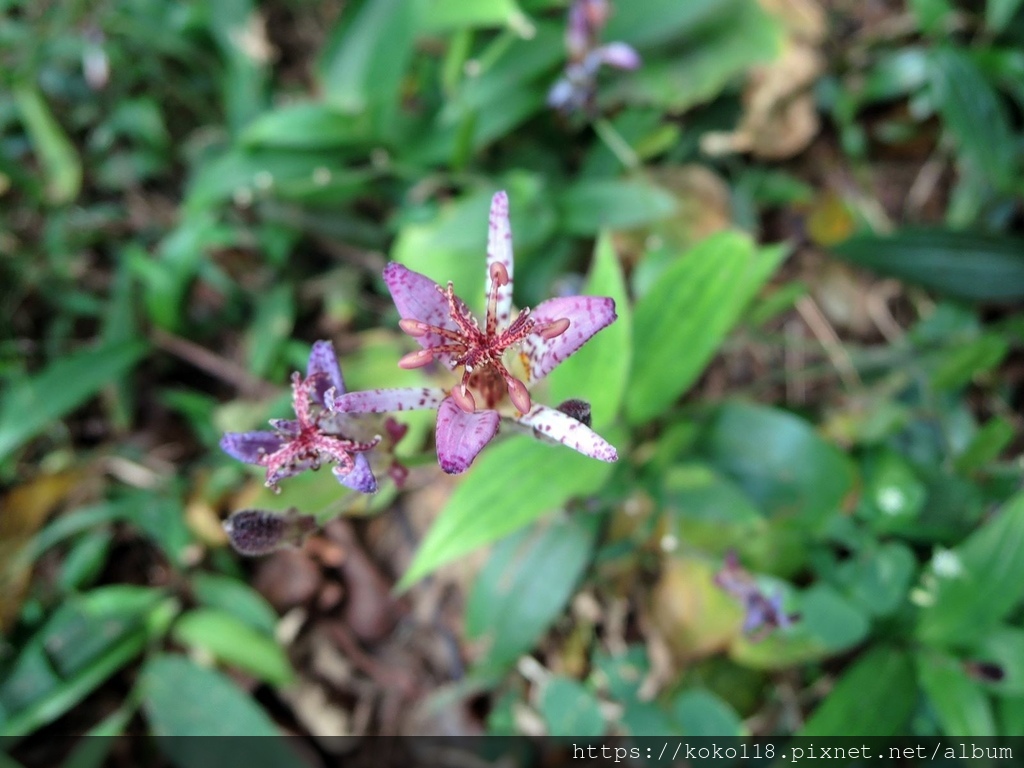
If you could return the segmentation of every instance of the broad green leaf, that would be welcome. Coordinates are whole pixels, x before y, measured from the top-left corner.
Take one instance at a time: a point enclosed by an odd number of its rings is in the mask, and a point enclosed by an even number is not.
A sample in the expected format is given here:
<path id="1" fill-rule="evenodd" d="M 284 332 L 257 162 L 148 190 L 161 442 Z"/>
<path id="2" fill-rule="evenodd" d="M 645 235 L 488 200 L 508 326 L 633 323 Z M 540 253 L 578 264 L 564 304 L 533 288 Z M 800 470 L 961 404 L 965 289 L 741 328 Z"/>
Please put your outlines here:
<path id="1" fill-rule="evenodd" d="M 1022 0 L 987 0 L 985 10 L 985 18 L 986 26 L 991 30 L 998 33 L 1003 31 L 1019 11 L 1022 4 Z"/>
<path id="2" fill-rule="evenodd" d="M 158 737 L 201 736 L 280 736 L 281 732 L 267 714 L 250 696 L 222 673 L 200 666 L 181 655 L 162 654 L 152 657 L 143 669 L 139 684 L 151 733 Z M 283 738 L 263 739 L 229 739 L 157 738 L 157 746 L 180 768 L 202 765 L 242 764 L 254 768 L 302 764 Z"/>
<path id="3" fill-rule="evenodd" d="M 904 544 L 897 542 L 890 542 L 878 545 L 873 543 L 839 566 L 838 575 L 845 586 L 846 591 L 860 607 L 873 616 L 885 616 L 897 610 L 905 599 L 916 569 L 917 562 L 912 550 Z"/>
<path id="4" fill-rule="evenodd" d="M 292 286 L 286 282 L 273 287 L 255 299 L 256 311 L 246 333 L 246 349 L 249 372 L 258 378 L 265 378 L 278 357 L 284 345 L 290 338 L 295 322 L 296 309 Z"/>
<path id="5" fill-rule="evenodd" d="M 332 34 L 320 57 L 318 68 L 320 84 L 328 101 L 342 111 L 354 115 L 370 113 L 377 136 L 387 136 L 401 100 L 400 91 L 403 77 L 412 55 L 419 3 L 406 0 L 364 0 L 364 2 L 346 4 L 339 25 Z"/>
<path id="6" fill-rule="evenodd" d="M 539 709 L 547 725 L 548 736 L 597 737 L 603 735 L 606 727 L 599 702 L 593 692 L 575 680 L 560 676 L 554 676 L 546 682 L 540 697 Z"/>
<path id="7" fill-rule="evenodd" d="M 1024 597 L 1024 494 L 1019 494 L 1004 505 L 992 518 L 944 557 L 950 567 L 931 568 L 928 581 L 924 583 L 926 605 L 920 613 L 916 635 L 926 643 L 943 646 L 962 644 L 981 637 L 1011 611 Z"/>
<path id="8" fill-rule="evenodd" d="M 810 533 L 819 529 L 829 518 L 841 510 L 845 496 L 852 488 L 855 474 L 853 464 L 844 453 L 820 437 L 809 424 L 793 414 L 763 406 L 739 403 L 729 403 L 722 406 L 707 428 L 701 444 L 704 455 L 722 472 L 734 479 L 759 508 L 773 520 L 801 521 Z"/>
<path id="9" fill-rule="evenodd" d="M 719 5 L 730 5 L 729 12 L 721 13 L 688 38 L 686 46 L 673 55 L 649 57 L 638 70 L 620 76 L 604 92 L 606 102 L 621 101 L 642 106 L 653 105 L 678 113 L 714 98 L 755 64 L 769 61 L 781 54 L 785 41 L 785 28 L 778 18 L 762 9 L 755 0 L 736 0 Z M 673 3 L 682 13 L 699 12 L 702 2 Z M 635 44 L 635 40 L 627 36 L 609 38 Z M 630 7 L 648 7 L 646 3 L 628 3 Z M 669 27 L 663 24 L 662 31 Z"/>
<path id="10" fill-rule="evenodd" d="M 0 461 L 4 460 L 25 443 L 45 430 L 52 422 L 65 416 L 97 393 L 102 387 L 126 374 L 142 356 L 148 347 L 142 342 L 118 342 L 71 353 L 53 362 L 33 376 L 7 383 L 0 397 Z"/>
<path id="11" fill-rule="evenodd" d="M 1002 678 L 998 680 L 985 680 L 985 688 L 1001 696 L 1012 697 L 1024 696 L 1024 629 L 1016 627 L 1000 626 L 989 632 L 967 656 L 968 659 L 996 664 L 1003 672 Z"/>
<path id="12" fill-rule="evenodd" d="M 1007 110 L 999 95 L 971 58 L 960 49 L 949 46 L 932 51 L 930 70 L 933 90 L 946 127 L 953 136 L 962 157 L 982 173 L 998 188 L 1006 188 L 1015 183 L 1018 153 Z"/>
<path id="13" fill-rule="evenodd" d="M 867 454 L 863 462 L 864 474 L 864 490 L 858 509 L 858 515 L 868 521 L 875 530 L 883 532 L 902 530 L 920 516 L 925 507 L 927 498 L 927 487 L 909 462 L 902 454 L 888 448 L 884 448 Z"/>
<path id="14" fill-rule="evenodd" d="M 312 150 L 321 150 L 350 146 L 362 146 L 367 140 L 364 128 L 358 119 L 327 104 L 311 103 L 289 105 L 261 115 L 245 129 L 240 138 L 241 143 L 247 146 Z"/>
<path id="15" fill-rule="evenodd" d="M 503 540 L 495 547 L 483 569 L 474 582 L 466 607 L 465 629 L 468 639 L 485 643 L 486 649 L 474 666 L 479 672 L 500 674 L 503 667 L 512 665 L 520 655 L 530 650 L 564 608 L 590 559 L 597 532 L 599 519 L 593 515 L 568 517 L 537 525 Z"/>
<path id="16" fill-rule="evenodd" d="M 733 232 L 726 232 L 711 237 L 683 255 L 664 272 L 659 283 L 636 303 L 634 318 L 633 346 L 636 352 L 631 380 L 626 396 L 626 413 L 632 423 L 640 424 L 661 414 L 696 381 L 750 301 L 784 258 L 786 252 L 781 246 L 756 251 L 749 237 Z"/>
<path id="17" fill-rule="evenodd" d="M 46 178 L 46 191 L 49 202 L 59 205 L 70 202 L 77 197 L 82 184 L 82 167 L 75 148 L 55 118 L 39 90 L 26 84 L 13 88 L 13 94 L 21 119 Z"/>
<path id="18" fill-rule="evenodd" d="M 225 64 L 219 83 L 227 121 L 234 135 L 266 108 L 270 66 L 268 57 L 259 50 L 263 31 L 263 20 L 254 0 L 221 0 L 204 6 L 208 15 L 209 29 L 218 45 Z"/>
<path id="19" fill-rule="evenodd" d="M 529 437 L 518 436 L 485 450 L 452 495 L 448 503 L 430 529 L 413 562 L 399 584 L 399 588 L 406 588 L 445 563 L 524 527 L 545 513 L 562 508 L 571 498 L 597 493 L 613 471 L 611 465 L 582 455 L 561 445 L 551 445 Z"/>
<path id="20" fill-rule="evenodd" d="M 505 26 L 518 30 L 524 37 L 532 35 L 534 31 L 532 25 L 514 0 L 475 0 L 469 3 L 462 0 L 419 0 L 421 5 L 419 31 L 431 34 L 466 28 Z"/>
<path id="21" fill-rule="evenodd" d="M 211 573 L 200 572 L 193 575 L 191 579 L 191 586 L 199 602 L 207 606 L 229 613 L 255 629 L 267 635 L 273 635 L 278 619 L 277 615 L 265 598 L 246 583 L 230 577 Z"/>
<path id="22" fill-rule="evenodd" d="M 968 677 L 959 659 L 932 651 L 924 650 L 915 658 L 919 680 L 937 716 L 943 734 L 947 736 L 964 736 L 981 737 L 998 735 L 990 702 L 979 684 Z"/>
<path id="23" fill-rule="evenodd" d="M 641 3 L 623 3 L 616 6 L 603 33 L 606 40 L 620 40 L 634 46 L 644 47 L 670 43 L 689 36 L 697 37 L 702 29 L 708 26 L 710 22 L 733 18 L 738 11 L 749 0 L 690 0 L 684 3 L 673 0 L 647 0 Z"/>
<path id="24" fill-rule="evenodd" d="M 233 615 L 217 609 L 199 608 L 182 615 L 172 628 L 173 637 L 181 644 L 205 650 L 218 660 L 237 667 L 273 685 L 282 686 L 288 684 L 293 679 L 293 672 L 286 656 L 273 637 L 260 632 Z"/>
<path id="25" fill-rule="evenodd" d="M 1008 419 L 1002 416 L 995 416 L 985 423 L 974 436 L 971 441 L 957 457 L 955 465 L 958 472 L 967 473 L 979 471 L 989 463 L 997 459 L 1002 452 L 1012 441 L 1016 433 L 1016 428 Z"/>
<path id="26" fill-rule="evenodd" d="M 600 431 L 605 425 L 613 422 L 618 414 L 628 381 L 632 357 L 632 311 L 620 263 L 607 232 L 599 238 L 591 271 L 581 292 L 585 295 L 610 297 L 615 300 L 617 320 L 600 332 L 571 357 L 557 367 L 547 379 L 551 394 L 551 401 L 556 404 L 575 397 L 584 399 L 591 403 L 594 430 Z"/>
<path id="27" fill-rule="evenodd" d="M 859 235 L 833 248 L 835 254 L 851 262 L 925 287 L 951 298 L 974 301 L 1012 301 L 1024 297 L 1024 241 L 1012 237 L 951 230 L 920 230 L 906 229 L 889 236 Z"/>
<path id="28" fill-rule="evenodd" d="M 584 235 L 594 235 L 602 230 L 629 229 L 668 217 L 675 211 L 676 204 L 672 195 L 656 186 L 642 181 L 588 180 L 578 182 L 564 190 L 557 198 L 561 228 L 569 234 Z"/>
<path id="29" fill-rule="evenodd" d="M 905 652 L 884 646 L 876 646 L 846 670 L 833 689 L 807 721 L 799 736 L 889 736 L 907 732 L 908 722 L 916 704 L 917 696 L 912 663 Z"/>
<path id="30" fill-rule="evenodd" d="M 931 377 L 933 385 L 937 390 L 952 390 L 961 388 L 967 385 L 977 376 L 996 368 L 1003 360 L 1009 350 L 1009 341 L 1000 334 L 989 333 L 972 340 L 961 343 L 950 349 L 943 352 Z"/>
<path id="31" fill-rule="evenodd" d="M 746 733 L 742 721 L 732 707 L 712 692 L 701 689 L 686 690 L 672 702 L 672 712 L 684 735 L 697 737 L 710 736 L 740 736 Z"/>

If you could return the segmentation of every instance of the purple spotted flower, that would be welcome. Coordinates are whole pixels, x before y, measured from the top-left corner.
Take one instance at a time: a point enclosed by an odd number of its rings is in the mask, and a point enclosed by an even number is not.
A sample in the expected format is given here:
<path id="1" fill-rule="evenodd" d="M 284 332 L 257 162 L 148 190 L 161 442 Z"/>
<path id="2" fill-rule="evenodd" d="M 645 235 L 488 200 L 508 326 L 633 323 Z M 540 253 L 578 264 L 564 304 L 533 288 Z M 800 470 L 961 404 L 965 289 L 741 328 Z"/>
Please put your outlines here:
<path id="1" fill-rule="evenodd" d="M 641 59 L 636 50 L 624 42 L 614 42 L 599 46 L 600 33 L 607 22 L 610 11 L 608 0 L 574 0 L 569 9 L 566 37 L 566 46 L 570 57 L 563 75 L 552 87 L 547 98 L 548 105 L 566 114 L 582 112 L 593 113 L 595 108 L 598 72 L 603 65 L 625 70 L 632 70 L 640 67 Z"/>
<path id="2" fill-rule="evenodd" d="M 776 628 L 786 629 L 801 617 L 797 614 L 787 614 L 783 609 L 781 593 L 777 592 L 770 596 L 764 593 L 754 576 L 741 567 L 734 552 L 730 552 L 726 557 L 723 567 L 714 577 L 715 584 L 732 596 L 740 600 L 744 607 L 745 613 L 743 632 L 755 640 L 761 640 Z"/>
<path id="3" fill-rule="evenodd" d="M 297 372 L 292 375 L 293 406 L 296 419 L 271 419 L 272 430 L 225 434 L 220 442 L 221 448 L 235 459 L 266 468 L 266 486 L 277 491 L 279 481 L 307 470 L 316 470 L 323 464 L 333 464 L 332 472 L 343 485 L 364 493 L 376 493 L 377 483 L 364 453 L 379 443 L 379 437 L 362 442 L 346 437 L 359 431 L 350 416 L 338 412 L 329 405 L 337 395 L 345 392 L 344 382 L 332 345 L 326 341 L 318 341 L 313 346 L 309 357 L 305 379 Z"/>
<path id="4" fill-rule="evenodd" d="M 578 296 L 549 299 L 512 317 L 513 257 L 507 195 L 501 191 L 492 198 L 487 254 L 486 315 L 482 325 L 471 315 L 465 303 L 455 295 L 452 283 L 442 288 L 427 277 L 393 262 L 384 269 L 384 278 L 401 317 L 400 327 L 423 347 L 405 356 L 398 364 L 406 369 L 424 366 L 436 360 L 461 377 L 451 389 L 433 388 L 384 389 L 346 394 L 334 399 L 334 409 L 352 413 L 375 413 L 416 409 L 437 409 L 436 444 L 440 467 L 451 475 L 464 472 L 487 443 L 496 436 L 502 418 L 597 459 L 610 462 L 618 460 L 616 450 L 581 420 L 563 411 L 534 403 L 528 390 L 599 331 L 617 319 L 612 298 Z"/>

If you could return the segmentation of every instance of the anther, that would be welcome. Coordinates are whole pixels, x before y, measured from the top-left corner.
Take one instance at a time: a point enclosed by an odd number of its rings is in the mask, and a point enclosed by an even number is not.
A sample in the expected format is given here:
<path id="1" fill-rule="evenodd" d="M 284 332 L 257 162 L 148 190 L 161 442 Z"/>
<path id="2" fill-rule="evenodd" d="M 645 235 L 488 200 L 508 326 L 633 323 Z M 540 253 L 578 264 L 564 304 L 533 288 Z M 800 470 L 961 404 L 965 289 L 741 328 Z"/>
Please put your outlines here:
<path id="1" fill-rule="evenodd" d="M 467 413 L 471 413 L 475 412 L 475 401 L 473 395 L 468 390 L 464 384 L 452 388 L 450 395 L 452 399 L 461 409 Z"/>
<path id="2" fill-rule="evenodd" d="M 503 287 L 509 283 L 509 275 L 505 266 L 500 262 L 493 262 L 489 269 L 491 279 L 494 284 L 499 287 Z"/>
<path id="3" fill-rule="evenodd" d="M 425 366 L 431 362 L 433 358 L 433 352 L 429 349 L 423 349 L 405 355 L 398 362 L 399 367 L 405 369 L 413 369 Z"/>
<path id="4" fill-rule="evenodd" d="M 511 377 L 507 382 L 509 396 L 514 406 L 522 413 L 527 413 L 531 410 L 532 404 L 529 393 L 525 385 L 519 380 Z"/>
<path id="5" fill-rule="evenodd" d="M 561 335 L 567 331 L 570 326 L 570 320 L 567 318 L 562 318 L 549 323 L 537 332 L 544 340 L 551 340 Z"/>
<path id="6" fill-rule="evenodd" d="M 408 335 L 414 337 L 421 337 L 426 335 L 430 330 L 430 326 L 420 321 L 413 319 L 402 319 L 399 323 L 400 328 Z"/>

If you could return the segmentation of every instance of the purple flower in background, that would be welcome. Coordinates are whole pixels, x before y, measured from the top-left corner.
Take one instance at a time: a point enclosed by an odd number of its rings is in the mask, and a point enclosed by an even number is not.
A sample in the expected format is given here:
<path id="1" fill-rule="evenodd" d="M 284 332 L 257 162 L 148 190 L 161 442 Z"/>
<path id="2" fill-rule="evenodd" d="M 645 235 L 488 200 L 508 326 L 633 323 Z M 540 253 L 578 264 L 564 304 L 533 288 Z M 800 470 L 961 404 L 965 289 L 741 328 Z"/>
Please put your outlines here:
<path id="1" fill-rule="evenodd" d="M 632 70 L 640 67 L 641 59 L 638 53 L 626 43 L 616 42 L 598 46 L 600 33 L 607 21 L 610 10 L 607 0 L 574 0 L 569 10 L 566 37 L 569 59 L 563 76 L 554 85 L 549 92 L 547 101 L 550 106 L 567 114 L 584 111 L 592 113 L 595 107 L 597 76 L 601 66 L 606 65 L 625 70 Z"/>
<path id="2" fill-rule="evenodd" d="M 777 592 L 770 596 L 766 595 L 752 575 L 741 567 L 734 552 L 730 552 L 726 557 L 723 567 L 714 577 L 715 584 L 726 592 L 740 600 L 745 610 L 743 632 L 755 640 L 761 640 L 774 629 L 779 628 L 786 629 L 801 617 L 797 614 L 788 614 L 783 610 L 781 593 Z"/>
<path id="3" fill-rule="evenodd" d="M 413 369 L 438 360 L 451 371 L 462 370 L 460 382 L 449 390 L 438 388 L 378 389 L 335 397 L 333 408 L 351 414 L 437 408 L 436 445 L 440 467 L 451 475 L 464 472 L 487 443 L 495 437 L 503 418 L 594 458 L 610 462 L 618 460 L 615 449 L 580 420 L 569 413 L 532 402 L 528 389 L 617 317 L 612 298 L 578 296 L 548 299 L 531 311 L 528 307 L 512 318 L 513 257 L 507 195 L 503 191 L 494 195 L 490 209 L 486 283 L 487 309 L 483 326 L 476 321 L 449 282 L 446 288 L 397 263 L 389 263 L 383 276 L 402 319 L 399 326 L 423 348 L 404 357 L 398 365 Z"/>
<path id="4" fill-rule="evenodd" d="M 292 377 L 294 420 L 280 419 L 271 420 L 272 430 L 225 434 L 220 442 L 221 448 L 235 459 L 266 468 L 266 485 L 276 491 L 280 480 L 308 470 L 315 470 L 325 463 L 335 464 L 331 471 L 343 485 L 364 493 L 376 493 L 377 483 L 364 454 L 380 441 L 379 436 L 363 443 L 346 437 L 356 431 L 351 418 L 330 408 L 334 397 L 345 392 L 345 386 L 333 347 L 328 341 L 318 341 L 313 346 L 309 357 L 305 379 L 297 371 Z"/>

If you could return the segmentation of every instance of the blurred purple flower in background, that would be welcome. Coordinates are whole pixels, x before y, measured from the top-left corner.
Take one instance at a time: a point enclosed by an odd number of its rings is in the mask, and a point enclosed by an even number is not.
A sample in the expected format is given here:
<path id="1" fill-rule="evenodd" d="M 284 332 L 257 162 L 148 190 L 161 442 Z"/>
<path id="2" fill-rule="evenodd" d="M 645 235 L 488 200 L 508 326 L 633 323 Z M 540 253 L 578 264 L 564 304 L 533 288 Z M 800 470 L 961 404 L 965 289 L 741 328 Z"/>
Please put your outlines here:
<path id="1" fill-rule="evenodd" d="M 766 594 L 752 574 L 741 567 L 735 552 L 730 552 L 726 557 L 723 567 L 714 577 L 715 584 L 740 601 L 746 611 L 742 631 L 756 641 L 762 639 L 776 628 L 786 629 L 801 617 L 797 614 L 788 614 L 783 610 L 781 593 L 777 592 L 770 596 Z"/>
<path id="2" fill-rule="evenodd" d="M 486 288 L 487 308 L 483 327 L 473 317 L 450 283 L 444 289 L 427 277 L 394 262 L 385 267 L 384 278 L 402 318 L 399 326 L 423 348 L 404 357 L 398 364 L 405 368 L 422 367 L 437 360 L 452 371 L 462 367 L 461 381 L 449 390 L 438 388 L 380 389 L 343 395 L 333 400 L 334 409 L 352 414 L 437 408 L 436 443 L 439 465 L 451 475 L 464 472 L 487 443 L 496 436 L 502 418 L 595 458 L 610 462 L 618 460 L 616 450 L 581 420 L 564 411 L 533 403 L 528 389 L 586 343 L 591 337 L 616 319 L 614 302 L 611 298 L 576 296 L 550 299 L 512 318 L 513 257 L 507 195 L 501 191 L 493 196 L 489 221 Z"/>
<path id="3" fill-rule="evenodd" d="M 377 483 L 364 453 L 380 443 L 379 436 L 363 443 L 346 437 L 357 431 L 349 416 L 334 411 L 330 406 L 335 396 L 345 392 L 344 382 L 332 344 L 320 340 L 313 345 L 308 361 L 306 378 L 297 372 L 292 377 L 294 420 L 280 419 L 271 420 L 272 430 L 225 434 L 220 442 L 221 448 L 235 459 L 266 468 L 266 486 L 277 491 L 279 481 L 307 470 L 315 470 L 325 463 L 335 464 L 332 471 L 342 485 L 364 493 L 376 493 Z"/>
<path id="4" fill-rule="evenodd" d="M 601 31 L 607 22 L 610 11 L 608 0 L 574 0 L 569 10 L 566 37 L 569 59 L 563 75 L 552 87 L 546 100 L 550 106 L 566 114 L 582 112 L 594 113 L 596 104 L 597 76 L 601 66 L 605 65 L 624 70 L 632 70 L 640 67 L 641 59 L 636 50 L 624 42 L 614 42 L 603 45 L 598 44 Z"/>

